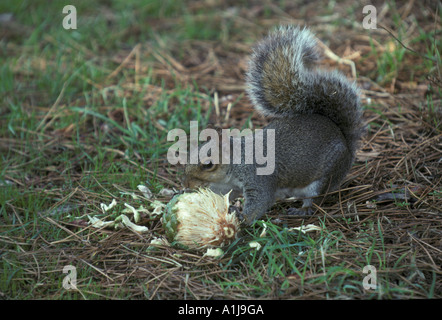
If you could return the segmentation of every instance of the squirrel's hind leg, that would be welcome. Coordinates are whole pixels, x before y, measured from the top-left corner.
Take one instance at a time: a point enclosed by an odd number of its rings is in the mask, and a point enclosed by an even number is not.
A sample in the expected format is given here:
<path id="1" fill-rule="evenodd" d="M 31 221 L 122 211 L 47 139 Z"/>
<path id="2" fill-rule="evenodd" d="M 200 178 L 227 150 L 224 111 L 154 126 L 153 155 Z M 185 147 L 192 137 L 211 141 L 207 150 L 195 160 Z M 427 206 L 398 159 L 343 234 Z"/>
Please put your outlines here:
<path id="1" fill-rule="evenodd" d="M 319 196 L 322 185 L 321 180 L 316 180 L 307 186 L 303 188 L 299 188 L 293 189 L 294 193 L 294 197 L 303 198 L 303 204 L 301 208 L 290 208 L 287 210 L 287 214 L 291 215 L 304 216 L 313 215 L 315 211 L 313 207 L 313 201 L 318 202 L 317 196 Z"/>
<path id="2" fill-rule="evenodd" d="M 309 199 L 303 199 L 303 204 L 301 208 L 290 208 L 287 210 L 287 214 L 289 215 L 304 216 L 309 216 L 314 214 L 315 210 L 312 205 L 313 205 L 313 199 L 311 198 L 307 198 Z"/>

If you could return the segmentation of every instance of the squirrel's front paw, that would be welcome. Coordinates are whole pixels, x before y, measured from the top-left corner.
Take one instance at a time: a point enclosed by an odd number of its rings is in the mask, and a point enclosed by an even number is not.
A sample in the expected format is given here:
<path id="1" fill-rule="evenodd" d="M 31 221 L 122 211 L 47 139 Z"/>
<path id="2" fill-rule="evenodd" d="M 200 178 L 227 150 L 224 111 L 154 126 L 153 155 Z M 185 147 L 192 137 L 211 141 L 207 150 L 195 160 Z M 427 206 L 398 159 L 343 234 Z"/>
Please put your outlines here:
<path id="1" fill-rule="evenodd" d="M 242 224 L 246 226 L 250 226 L 258 219 L 256 214 L 251 214 L 243 212 L 238 214 L 238 217 Z"/>
<path id="2" fill-rule="evenodd" d="M 246 225 L 244 226 L 248 226 L 252 225 L 255 220 L 256 220 L 253 216 L 249 215 L 239 214 L 238 216 L 240 221 L 242 222 L 240 223 Z"/>
<path id="3" fill-rule="evenodd" d="M 311 207 L 304 207 L 300 208 L 290 208 L 287 210 L 287 214 L 289 215 L 302 216 L 309 216 L 314 214 L 315 210 Z"/>

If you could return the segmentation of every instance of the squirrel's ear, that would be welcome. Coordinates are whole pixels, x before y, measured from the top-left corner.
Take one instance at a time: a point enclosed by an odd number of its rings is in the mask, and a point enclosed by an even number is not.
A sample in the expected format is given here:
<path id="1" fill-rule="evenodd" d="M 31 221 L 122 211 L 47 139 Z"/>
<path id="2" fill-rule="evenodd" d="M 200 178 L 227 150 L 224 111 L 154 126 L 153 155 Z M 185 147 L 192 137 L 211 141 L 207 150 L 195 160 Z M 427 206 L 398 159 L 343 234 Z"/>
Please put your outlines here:
<path id="1" fill-rule="evenodd" d="M 214 130 L 221 136 L 223 128 L 219 125 L 215 123 L 209 122 L 206 127 L 206 129 L 212 129 Z"/>
<path id="2" fill-rule="evenodd" d="M 223 128 L 219 126 L 215 126 L 214 128 L 220 137 L 222 134 L 222 132 Z"/>

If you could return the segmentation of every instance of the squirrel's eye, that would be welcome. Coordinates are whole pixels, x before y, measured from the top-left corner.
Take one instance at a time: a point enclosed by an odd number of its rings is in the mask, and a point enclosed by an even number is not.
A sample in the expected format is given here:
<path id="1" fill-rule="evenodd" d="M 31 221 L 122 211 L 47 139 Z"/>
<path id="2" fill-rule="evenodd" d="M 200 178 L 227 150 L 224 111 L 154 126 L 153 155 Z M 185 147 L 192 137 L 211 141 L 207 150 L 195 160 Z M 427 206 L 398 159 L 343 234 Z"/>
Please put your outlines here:
<path id="1" fill-rule="evenodd" d="M 203 170 L 207 171 L 208 170 L 212 170 L 215 166 L 212 161 L 208 160 L 201 164 Z"/>

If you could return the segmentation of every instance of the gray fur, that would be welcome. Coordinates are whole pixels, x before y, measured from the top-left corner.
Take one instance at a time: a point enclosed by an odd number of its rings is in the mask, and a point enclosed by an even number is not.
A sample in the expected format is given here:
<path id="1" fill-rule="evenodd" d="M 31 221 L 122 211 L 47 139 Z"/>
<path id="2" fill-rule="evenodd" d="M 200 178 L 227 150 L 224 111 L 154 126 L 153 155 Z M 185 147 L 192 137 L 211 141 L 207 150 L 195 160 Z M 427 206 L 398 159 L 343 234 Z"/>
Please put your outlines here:
<path id="1" fill-rule="evenodd" d="M 237 194 L 242 193 L 245 198 L 243 216 L 246 223 L 251 223 L 262 216 L 272 205 L 277 197 L 287 195 L 304 198 L 302 211 L 311 212 L 312 199 L 331 191 L 338 189 L 350 168 L 354 159 L 358 141 L 363 131 L 362 113 L 356 85 L 348 80 L 340 73 L 320 70 L 316 67 L 319 57 L 316 40 L 308 30 L 293 26 L 279 27 L 276 32 L 271 34 L 256 46 L 252 55 L 247 75 L 248 93 L 256 109 L 265 116 L 272 118 L 269 124 L 263 131 L 275 130 L 275 171 L 268 175 L 256 175 L 258 163 L 246 164 L 243 158 L 241 164 L 222 164 L 207 168 L 203 165 L 187 165 L 185 169 L 186 173 L 186 187 L 207 186 L 218 192 L 224 193 L 232 189 Z M 245 154 L 245 142 L 241 141 L 242 154 Z M 265 151 L 266 141 L 263 145 Z"/>
<path id="2" fill-rule="evenodd" d="M 364 131 L 358 89 L 354 82 L 348 81 L 346 77 L 337 71 L 326 71 L 318 69 L 315 64 L 321 59 L 317 49 L 317 41 L 311 32 L 307 29 L 302 29 L 296 26 L 283 26 L 256 45 L 249 63 L 249 70 L 246 75 L 247 91 L 257 111 L 267 117 L 277 117 L 282 118 L 293 117 L 299 114 L 317 114 L 325 116 L 334 122 L 340 129 L 346 139 L 353 156 L 357 147 L 357 143 Z M 263 82 L 268 75 L 263 70 L 264 64 L 273 59 L 280 59 L 280 56 L 272 56 L 281 49 L 290 66 L 280 78 L 285 79 L 291 83 L 280 83 L 282 94 L 289 97 L 290 104 L 280 105 L 266 99 Z"/>

